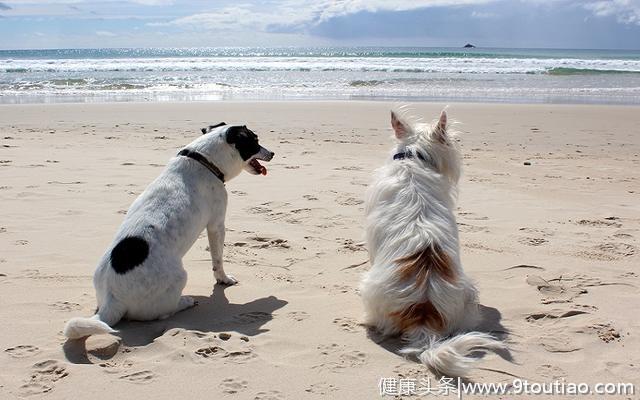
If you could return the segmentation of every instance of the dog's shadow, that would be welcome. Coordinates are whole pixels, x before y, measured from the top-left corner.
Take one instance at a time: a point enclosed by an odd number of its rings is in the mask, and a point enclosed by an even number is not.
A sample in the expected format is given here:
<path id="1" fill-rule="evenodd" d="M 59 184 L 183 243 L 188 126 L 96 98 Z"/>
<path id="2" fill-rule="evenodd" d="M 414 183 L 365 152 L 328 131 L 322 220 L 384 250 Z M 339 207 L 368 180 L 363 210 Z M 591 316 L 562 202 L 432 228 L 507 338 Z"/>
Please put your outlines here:
<path id="1" fill-rule="evenodd" d="M 480 332 L 487 333 L 493 336 L 500 341 L 505 341 L 509 335 L 509 330 L 501 324 L 502 317 L 500 312 L 495 308 L 479 305 L 481 316 L 481 323 L 473 330 Z M 400 356 L 405 357 L 400 351 L 408 345 L 399 337 L 387 337 L 383 336 L 374 329 L 367 329 L 367 336 L 373 341 L 388 351 Z M 501 349 L 492 351 L 505 360 L 510 362 L 514 362 L 511 352 L 507 349 Z M 475 358 L 481 358 L 487 353 L 484 351 L 475 351 L 469 356 Z M 419 362 L 416 358 L 413 361 Z"/>
<path id="2" fill-rule="evenodd" d="M 234 304 L 229 302 L 225 294 L 226 286 L 216 285 L 211 296 L 193 296 L 198 303 L 195 307 L 182 311 L 166 319 L 144 322 L 123 320 L 114 327 L 119 331 L 115 335 L 120 337 L 124 346 L 131 347 L 147 346 L 170 329 L 179 328 L 203 332 L 217 332 L 234 331 L 246 336 L 254 336 L 269 331 L 262 326 L 273 319 L 273 312 L 285 306 L 288 302 L 272 296 L 260 298 L 244 304 Z M 84 364 L 92 363 L 87 357 L 84 338 L 79 340 L 67 340 L 63 347 L 67 360 L 73 363 Z"/>

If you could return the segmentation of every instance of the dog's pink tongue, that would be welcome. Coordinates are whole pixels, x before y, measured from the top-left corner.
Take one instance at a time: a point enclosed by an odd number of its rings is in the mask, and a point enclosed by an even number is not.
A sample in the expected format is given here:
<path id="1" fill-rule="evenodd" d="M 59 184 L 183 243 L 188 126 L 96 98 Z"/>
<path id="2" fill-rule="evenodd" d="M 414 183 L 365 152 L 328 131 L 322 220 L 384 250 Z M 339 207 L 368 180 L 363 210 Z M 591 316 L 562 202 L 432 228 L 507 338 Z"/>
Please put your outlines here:
<path id="1" fill-rule="evenodd" d="M 265 167 L 261 165 L 261 174 L 265 176 L 267 175 L 267 171 L 266 167 Z"/>

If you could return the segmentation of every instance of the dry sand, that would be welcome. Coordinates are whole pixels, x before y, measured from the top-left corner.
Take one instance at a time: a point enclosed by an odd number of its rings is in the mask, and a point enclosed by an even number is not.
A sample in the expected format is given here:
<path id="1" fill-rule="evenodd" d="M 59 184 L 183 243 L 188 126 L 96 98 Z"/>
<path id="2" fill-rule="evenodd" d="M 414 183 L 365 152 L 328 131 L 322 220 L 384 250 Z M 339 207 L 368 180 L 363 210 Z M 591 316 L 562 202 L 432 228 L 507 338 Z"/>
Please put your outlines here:
<path id="1" fill-rule="evenodd" d="M 394 341 L 375 343 L 358 323 L 362 311 L 357 288 L 368 257 L 363 244 L 363 194 L 373 171 L 390 152 L 389 104 L 379 102 L 219 103 L 0 106 L 0 399 L 27 396 L 46 399 L 112 398 L 201 399 L 373 399 L 378 397 L 381 377 L 421 379 L 431 376 L 422 366 L 394 354 Z M 486 356 L 472 377 L 476 382 L 510 382 L 515 376 L 535 382 L 633 382 L 640 389 L 639 255 L 640 241 L 640 107 L 452 104 L 448 115 L 459 122 L 465 165 L 458 212 L 464 268 L 478 283 L 489 326 L 510 344 L 512 361 L 493 355 Z M 71 316 L 90 316 L 95 308 L 92 270 L 111 240 L 129 205 L 180 147 L 198 136 L 201 126 L 221 121 L 246 123 L 276 155 L 265 178 L 244 174 L 227 184 L 229 199 L 225 253 L 226 270 L 241 280 L 239 286 L 214 288 L 204 233 L 184 259 L 189 278 L 185 293 L 197 297 L 200 305 L 161 322 L 121 322 L 121 345 L 108 336 L 88 339 L 86 354 L 78 343 L 66 343 L 60 331 Z M 416 113 L 435 119 L 441 104 L 416 104 Z"/>

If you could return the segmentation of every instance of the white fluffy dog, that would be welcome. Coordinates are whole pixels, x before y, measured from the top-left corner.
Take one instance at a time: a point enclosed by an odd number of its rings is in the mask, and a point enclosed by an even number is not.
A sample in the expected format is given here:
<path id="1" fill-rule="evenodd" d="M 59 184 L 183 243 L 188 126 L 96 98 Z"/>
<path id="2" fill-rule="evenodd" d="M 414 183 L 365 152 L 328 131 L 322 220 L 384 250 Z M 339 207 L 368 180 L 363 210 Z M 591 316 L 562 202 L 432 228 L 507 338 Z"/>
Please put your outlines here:
<path id="1" fill-rule="evenodd" d="M 224 272 L 222 255 L 225 233 L 225 218 L 227 195 L 224 182 L 238 175 L 243 169 L 255 175 L 266 174 L 266 169 L 257 160 L 270 161 L 275 154 L 259 145 L 257 136 L 245 126 L 231 126 L 221 123 L 201 130 L 203 135 L 180 151 L 177 156 L 171 159 L 163 172 L 132 204 L 113 242 L 97 266 L 94 277 L 98 310 L 92 318 L 72 318 L 63 330 L 66 337 L 74 339 L 100 333 L 114 332 L 111 327 L 123 318 L 138 320 L 161 319 L 195 305 L 194 298 L 180 295 L 187 282 L 187 274 L 182 264 L 182 258 L 206 227 L 215 278 L 218 283 L 231 285 L 238 282 Z"/>
<path id="2" fill-rule="evenodd" d="M 391 123 L 397 139 L 397 145 L 387 163 L 376 171 L 375 179 L 367 194 L 366 211 L 366 231 L 371 267 L 361 282 L 361 291 L 366 313 L 365 323 L 385 335 L 399 335 L 409 344 L 401 353 L 414 355 L 435 372 L 450 376 L 467 376 L 475 359 L 468 356 L 475 350 L 504 348 L 503 344 L 487 334 L 469 331 L 478 325 L 480 318 L 476 288 L 463 271 L 460 261 L 458 231 L 453 210 L 456 198 L 461 166 L 461 158 L 454 136 L 448 129 L 445 111 L 435 124 L 412 123 L 406 113 L 401 110 L 391 114 Z"/>

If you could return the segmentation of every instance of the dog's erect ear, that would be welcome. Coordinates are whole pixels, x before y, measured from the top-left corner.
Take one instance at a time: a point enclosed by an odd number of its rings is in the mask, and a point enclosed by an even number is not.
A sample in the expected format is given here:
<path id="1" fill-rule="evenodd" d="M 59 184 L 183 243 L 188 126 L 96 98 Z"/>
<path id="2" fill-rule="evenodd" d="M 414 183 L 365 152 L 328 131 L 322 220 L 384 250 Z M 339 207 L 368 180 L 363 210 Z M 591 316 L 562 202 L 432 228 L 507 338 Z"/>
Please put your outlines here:
<path id="1" fill-rule="evenodd" d="M 447 139 L 447 115 L 445 110 L 443 110 L 436 125 L 434 133 L 435 133 L 437 139 L 442 143 L 446 143 Z"/>
<path id="2" fill-rule="evenodd" d="M 202 128 L 201 130 L 203 135 L 204 134 L 208 133 L 212 130 L 218 127 L 226 125 L 226 123 L 225 122 L 221 122 L 219 123 L 214 125 L 210 125 L 206 128 Z"/>
<path id="3" fill-rule="evenodd" d="M 393 129 L 395 133 L 396 138 L 400 139 L 406 137 L 409 131 L 409 130 L 405 123 L 398 118 L 398 117 L 394 111 L 392 111 L 391 114 L 391 124 Z"/>

